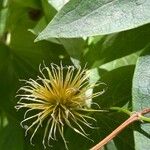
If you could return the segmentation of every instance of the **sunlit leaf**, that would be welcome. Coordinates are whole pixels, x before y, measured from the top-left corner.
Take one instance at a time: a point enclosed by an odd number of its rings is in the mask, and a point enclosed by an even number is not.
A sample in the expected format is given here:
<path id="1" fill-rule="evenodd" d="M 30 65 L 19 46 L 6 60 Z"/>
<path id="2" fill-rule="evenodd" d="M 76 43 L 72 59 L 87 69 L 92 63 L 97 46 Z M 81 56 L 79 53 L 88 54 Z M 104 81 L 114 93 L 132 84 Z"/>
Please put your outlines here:
<path id="1" fill-rule="evenodd" d="M 82 0 L 84 1 L 78 0 L 72 0 L 66 4 L 58 13 L 55 17 L 48 25 L 39 35 L 36 40 L 36 41 L 50 38 L 50 37 L 54 37 L 58 38 L 62 37 L 67 38 L 71 38 L 88 36 L 101 35 L 108 34 L 121 31 L 127 30 L 146 24 L 150 22 L 150 1 L 148 0 L 134 0 L 136 1 L 130 0 L 123 1 L 107 0 Z"/>
<path id="2" fill-rule="evenodd" d="M 150 108 L 150 47 L 147 47 L 140 57 L 139 58 L 137 63 L 133 80 L 132 94 L 133 98 L 133 110 L 135 111 L 139 111 L 145 108 Z M 145 150 L 149 149 L 150 145 L 150 139 L 149 135 L 150 131 L 150 125 L 148 124 L 143 124 L 140 126 L 142 127 L 137 129 L 139 130 L 134 132 L 135 142 L 135 149 L 137 150 L 141 149 Z"/>

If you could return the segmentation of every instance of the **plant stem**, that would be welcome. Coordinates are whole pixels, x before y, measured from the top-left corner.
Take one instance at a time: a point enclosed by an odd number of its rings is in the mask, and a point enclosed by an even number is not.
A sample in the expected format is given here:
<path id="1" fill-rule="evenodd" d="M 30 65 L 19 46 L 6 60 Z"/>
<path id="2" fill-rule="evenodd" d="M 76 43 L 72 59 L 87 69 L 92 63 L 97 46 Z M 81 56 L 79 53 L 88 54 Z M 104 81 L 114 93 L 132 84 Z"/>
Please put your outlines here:
<path id="1" fill-rule="evenodd" d="M 132 113 L 132 112 L 124 108 L 116 107 L 111 107 L 110 110 L 115 110 L 126 113 L 127 115 L 131 115 Z"/>
<path id="2" fill-rule="evenodd" d="M 124 122 L 118 127 L 110 134 L 96 145 L 89 150 L 101 150 L 102 147 L 110 141 L 121 132 L 121 131 L 132 123 L 136 121 L 146 121 L 150 122 L 150 119 L 146 117 L 142 116 L 143 115 L 148 114 L 146 113 L 150 113 L 150 108 L 146 109 L 145 109 L 139 112 L 136 112 L 133 114 Z"/>

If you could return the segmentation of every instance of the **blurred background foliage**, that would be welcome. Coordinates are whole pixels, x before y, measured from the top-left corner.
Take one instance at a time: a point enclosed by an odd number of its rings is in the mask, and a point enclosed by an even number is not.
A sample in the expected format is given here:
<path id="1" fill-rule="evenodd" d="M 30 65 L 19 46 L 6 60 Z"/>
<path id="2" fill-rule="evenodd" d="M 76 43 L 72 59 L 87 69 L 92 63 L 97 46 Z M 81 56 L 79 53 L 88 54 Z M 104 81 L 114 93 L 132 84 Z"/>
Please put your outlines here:
<path id="1" fill-rule="evenodd" d="M 36 79 L 36 77 L 39 73 L 39 65 L 44 61 L 47 65 L 53 62 L 57 64 L 62 60 L 63 64 L 79 66 L 78 65 L 84 66 L 87 62 L 87 66 L 91 73 L 90 82 L 102 81 L 107 84 L 107 89 L 105 93 L 99 97 L 93 100 L 98 103 L 103 110 L 114 106 L 123 107 L 132 110 L 139 110 L 149 106 L 150 108 L 150 54 L 150 25 L 146 22 L 140 23 L 138 28 L 128 27 L 119 31 L 119 29 L 114 30 L 114 33 L 109 34 L 105 33 L 104 35 L 99 33 L 96 37 L 92 33 L 90 37 L 83 36 L 79 37 L 72 33 L 72 27 L 68 28 L 67 33 L 63 33 L 59 35 L 54 33 L 49 36 L 45 36 L 43 41 L 34 42 L 35 39 L 53 18 L 56 25 L 57 24 L 57 18 L 60 22 L 58 23 L 63 25 L 59 17 L 68 10 L 75 14 L 65 14 L 65 21 L 69 23 L 70 16 L 76 17 L 77 12 L 73 12 L 76 3 L 80 5 L 79 0 L 71 0 L 69 3 L 68 0 L 1 0 L 0 3 L 0 150 L 42 150 L 43 148 L 41 140 L 42 131 L 38 133 L 34 140 L 35 146 L 30 146 L 29 137 L 24 137 L 24 129 L 21 128 L 19 123 L 23 118 L 23 111 L 16 112 L 15 107 L 17 100 L 15 96 L 18 89 L 22 84 L 18 79 L 27 79 L 31 78 Z M 97 130 L 93 130 L 89 132 L 95 143 L 93 143 L 83 138 L 67 128 L 65 132 L 66 139 L 69 141 L 69 150 L 75 150 L 79 149 L 86 150 L 93 146 L 99 141 L 116 128 L 119 124 L 125 120 L 128 116 L 119 112 L 111 112 L 107 113 L 93 114 L 97 121 L 95 125 L 100 128 Z M 130 126 L 113 140 L 104 147 L 104 150 L 148 150 L 150 139 L 150 128 L 147 124 L 141 125 L 137 123 L 137 124 Z M 92 10 L 95 6 L 100 0 L 89 1 L 85 0 L 83 6 L 87 2 L 89 7 L 85 6 L 82 10 L 87 9 Z M 63 142 L 61 139 L 53 143 L 54 146 L 50 149 L 59 150 L 63 150 L 64 148 Z M 103 89 L 101 87 L 96 87 L 95 91 Z M 148 4 L 150 11 L 150 3 L 148 1 L 143 1 Z M 73 37 L 67 36 L 69 32 Z M 78 25 L 81 32 L 80 25 L 80 21 Z M 86 13 L 91 14 L 87 10 Z M 58 13 L 57 17 L 53 17 Z"/>

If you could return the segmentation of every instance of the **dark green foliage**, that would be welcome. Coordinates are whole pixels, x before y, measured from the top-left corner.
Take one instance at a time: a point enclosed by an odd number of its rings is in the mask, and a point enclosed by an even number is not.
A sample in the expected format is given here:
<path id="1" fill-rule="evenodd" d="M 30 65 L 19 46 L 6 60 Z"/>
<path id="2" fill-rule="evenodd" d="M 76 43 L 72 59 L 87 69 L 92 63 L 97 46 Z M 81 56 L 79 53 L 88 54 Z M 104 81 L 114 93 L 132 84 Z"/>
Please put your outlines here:
<path id="1" fill-rule="evenodd" d="M 114 106 L 123 107 L 134 111 L 138 111 L 146 107 L 150 107 L 150 23 L 150 0 L 120 0 L 116 1 L 106 0 L 71 0 L 64 7 L 64 0 L 1 0 L 0 3 L 0 150 L 43 150 L 42 142 L 43 130 L 38 132 L 34 140 L 35 146 L 31 146 L 29 140 L 30 134 L 24 138 L 24 131 L 19 124 L 23 117 L 23 111 L 16 112 L 14 107 L 17 103 L 16 92 L 22 84 L 19 79 L 27 79 L 31 78 L 35 79 L 39 73 L 39 64 L 44 63 L 48 65 L 52 63 L 60 64 L 61 59 L 64 65 L 79 65 L 84 66 L 87 62 L 87 66 L 91 73 L 91 82 L 101 81 L 106 83 L 104 94 L 93 100 L 98 103 L 102 109 L 108 109 Z M 70 150 L 75 150 L 79 149 L 86 150 L 90 148 L 96 144 L 123 122 L 128 116 L 119 112 L 113 112 L 109 113 L 98 113 L 92 114 L 98 121 L 92 123 L 100 128 L 97 130 L 88 130 L 91 136 L 94 140 L 94 144 L 74 132 L 70 129 L 66 128 L 65 133 L 65 137 L 69 142 L 68 146 Z M 150 129 L 149 124 L 138 124 L 135 126 L 130 126 L 121 133 L 115 139 L 105 146 L 104 150 L 148 150 L 150 146 Z M 60 140 L 53 143 L 53 150 L 64 150 L 64 145 L 61 137 Z M 94 91 L 100 91 L 103 87 L 95 87 Z"/>

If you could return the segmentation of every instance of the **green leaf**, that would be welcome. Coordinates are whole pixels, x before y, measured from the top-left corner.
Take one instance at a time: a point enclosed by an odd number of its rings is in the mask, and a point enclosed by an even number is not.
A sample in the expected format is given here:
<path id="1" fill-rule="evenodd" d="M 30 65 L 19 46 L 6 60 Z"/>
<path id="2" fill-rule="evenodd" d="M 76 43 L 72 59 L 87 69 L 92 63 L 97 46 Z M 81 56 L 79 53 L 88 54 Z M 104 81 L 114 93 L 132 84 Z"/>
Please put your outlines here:
<path id="1" fill-rule="evenodd" d="M 130 65 L 135 65 L 137 61 L 139 54 L 140 56 L 141 51 L 134 53 L 130 55 L 123 57 L 119 59 L 117 59 L 113 61 L 100 66 L 101 69 L 104 69 L 110 71 L 117 68 Z"/>
<path id="2" fill-rule="evenodd" d="M 133 98 L 133 111 L 139 111 L 145 108 L 150 108 L 150 46 L 146 48 L 144 53 L 140 56 L 137 63 L 133 80 L 132 94 Z M 150 125 L 148 124 L 141 124 L 140 128 L 136 129 L 139 130 L 134 132 L 135 142 L 135 149 L 138 150 L 145 150 L 149 149 L 150 145 L 150 135 L 149 137 L 150 129 Z"/>
<path id="3" fill-rule="evenodd" d="M 0 41 L 3 35 L 5 30 L 7 17 L 8 13 L 8 8 L 3 8 L 5 9 L 0 10 Z"/>
<path id="4" fill-rule="evenodd" d="M 143 1 L 137 0 L 136 1 L 130 0 L 123 1 L 101 0 L 73 0 L 69 2 L 58 12 L 58 13 L 55 17 L 48 25 L 39 35 L 36 40 L 36 41 L 50 38 L 50 37 L 54 37 L 58 38 L 62 37 L 67 38 L 71 38 L 87 36 L 101 35 L 113 33 L 131 29 L 148 23 L 150 22 L 150 1 L 148 0 L 141 0 Z"/>
<path id="5" fill-rule="evenodd" d="M 99 71 L 100 77 L 100 81 L 106 84 L 106 86 L 99 86 L 95 88 L 95 91 L 101 91 L 103 88 L 106 89 L 105 93 L 100 96 L 96 98 L 95 97 L 95 102 L 97 102 L 100 106 L 102 108 L 108 108 L 116 106 L 121 107 L 125 106 L 126 105 L 130 107 L 132 97 L 131 99 L 131 96 L 132 80 L 134 69 L 134 65 L 130 65 L 128 66 L 124 66 L 110 71 L 106 72 L 101 75 L 101 70 Z"/>
<path id="6" fill-rule="evenodd" d="M 47 22 L 47 23 L 52 20 L 52 19 L 55 15 L 57 12 L 48 2 L 47 0 L 41 0 L 44 13 L 44 16 Z M 47 25 L 43 26 L 46 27 L 46 26 Z"/>
<path id="7" fill-rule="evenodd" d="M 8 0 L 1 0 L 0 3 L 0 10 L 7 7 L 8 4 Z"/>
<path id="8" fill-rule="evenodd" d="M 8 119 L 5 113 L 5 111 L 4 113 L 1 109 L 0 111 L 0 133 L 8 124 Z"/>
<path id="9" fill-rule="evenodd" d="M 58 11 L 70 0 L 48 0 L 49 3 Z"/>
<path id="10" fill-rule="evenodd" d="M 21 129 L 16 127 L 16 125 L 11 122 L 10 124 L 9 124 L 0 131 L 0 149 L 3 150 L 24 150 L 23 145 L 24 145 L 23 142 L 23 134 Z"/>
<path id="11" fill-rule="evenodd" d="M 70 56 L 76 59 L 80 60 L 82 54 L 86 45 L 84 40 L 81 38 L 67 39 L 65 39 L 61 38 L 63 39 L 58 39 L 60 42 L 64 47 Z"/>
<path id="12" fill-rule="evenodd" d="M 36 9 L 41 7 L 41 5 L 40 0 L 25 0 L 27 1 L 19 0 L 13 0 L 14 2 L 19 4 L 24 7 L 28 7 L 35 8 Z"/>
<path id="13" fill-rule="evenodd" d="M 150 43 L 150 24 L 143 26 L 132 30 L 123 32 L 116 34 L 111 34 L 106 36 L 102 36 L 97 40 L 98 37 L 97 36 L 95 41 L 94 39 L 93 41 L 89 46 L 88 50 L 87 51 L 82 59 L 83 62 L 88 62 L 88 65 L 91 66 L 99 66 L 117 59 L 131 54 L 143 49 L 145 47 Z"/>

